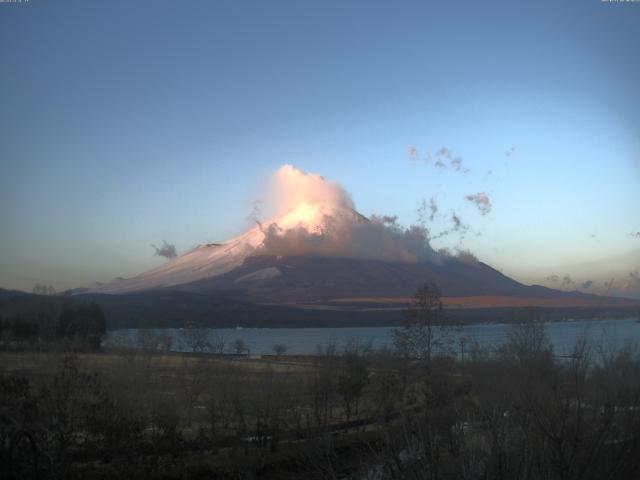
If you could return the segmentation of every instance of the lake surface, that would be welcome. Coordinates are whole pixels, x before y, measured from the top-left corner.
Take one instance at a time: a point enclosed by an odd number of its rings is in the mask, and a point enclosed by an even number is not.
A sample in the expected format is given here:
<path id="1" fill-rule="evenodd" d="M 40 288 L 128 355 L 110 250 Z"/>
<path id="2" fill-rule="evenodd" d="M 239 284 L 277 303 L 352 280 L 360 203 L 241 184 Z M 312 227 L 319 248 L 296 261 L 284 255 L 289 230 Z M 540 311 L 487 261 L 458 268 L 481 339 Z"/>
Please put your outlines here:
<path id="1" fill-rule="evenodd" d="M 316 354 L 319 345 L 324 347 L 333 343 L 338 351 L 342 351 L 348 342 L 356 340 L 361 343 L 370 343 L 375 349 L 392 343 L 391 332 L 397 327 L 353 327 L 349 328 L 255 328 L 229 329 L 203 329 L 213 337 L 224 338 L 224 352 L 234 353 L 233 344 L 237 339 L 241 339 L 253 355 L 272 354 L 274 345 L 281 344 L 287 347 L 286 354 Z M 545 329 L 557 355 L 570 355 L 579 339 L 587 339 L 595 352 L 616 350 L 629 343 L 640 345 L 640 326 L 639 319 L 635 318 L 580 320 L 545 323 Z M 512 325 L 506 324 L 478 324 L 465 326 L 448 334 L 451 346 L 455 351 L 460 351 L 463 342 L 467 351 L 475 344 L 480 347 L 498 346 L 505 342 Z M 105 340 L 105 345 L 115 345 L 140 346 L 141 336 L 138 329 L 111 330 Z M 171 338 L 171 351 L 192 351 L 186 343 L 183 329 L 152 329 L 148 331 L 153 335 L 165 335 Z"/>

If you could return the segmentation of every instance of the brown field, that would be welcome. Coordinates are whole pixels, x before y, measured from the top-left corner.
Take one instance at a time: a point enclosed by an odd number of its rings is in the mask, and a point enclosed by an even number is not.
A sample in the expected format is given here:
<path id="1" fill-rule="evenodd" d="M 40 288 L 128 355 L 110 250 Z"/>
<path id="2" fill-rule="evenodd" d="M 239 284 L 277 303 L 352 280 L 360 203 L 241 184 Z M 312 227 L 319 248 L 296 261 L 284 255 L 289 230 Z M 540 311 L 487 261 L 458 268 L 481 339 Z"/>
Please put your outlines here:
<path id="1" fill-rule="evenodd" d="M 286 357 L 286 362 L 277 360 L 275 355 L 266 355 L 259 359 L 242 358 L 235 355 L 214 355 L 171 352 L 167 354 L 149 354 L 139 350 L 127 350 L 107 349 L 102 352 L 74 353 L 84 370 L 105 374 L 122 373 L 134 374 L 136 369 L 151 370 L 157 375 L 179 376 L 190 372 L 192 367 L 226 370 L 236 370 L 248 373 L 258 373 L 267 369 L 277 372 L 292 372 L 301 369 L 310 363 L 308 358 L 303 356 Z M 55 352 L 1 352 L 0 357 L 0 374 L 34 376 L 58 369 L 60 363 L 66 354 Z"/>
<path id="2" fill-rule="evenodd" d="M 555 298 L 533 297 L 491 296 L 470 296 L 466 297 L 441 297 L 444 308 L 491 308 L 514 307 L 599 307 L 622 306 L 640 306 L 640 302 L 630 299 L 606 297 L 596 298 Z M 348 298 L 334 299 L 330 301 L 333 305 L 365 305 L 373 308 L 381 306 L 402 308 L 412 301 L 412 297 L 354 297 Z"/>

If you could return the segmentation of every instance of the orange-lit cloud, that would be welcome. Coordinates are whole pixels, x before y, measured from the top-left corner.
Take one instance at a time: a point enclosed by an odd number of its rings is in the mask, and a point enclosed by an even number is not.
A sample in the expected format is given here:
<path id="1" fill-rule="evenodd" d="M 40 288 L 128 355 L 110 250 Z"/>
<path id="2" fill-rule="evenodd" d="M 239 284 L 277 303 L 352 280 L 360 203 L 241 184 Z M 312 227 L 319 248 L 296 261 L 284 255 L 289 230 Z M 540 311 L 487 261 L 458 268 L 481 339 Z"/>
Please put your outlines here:
<path id="1" fill-rule="evenodd" d="M 373 216 L 368 219 L 357 212 L 349 194 L 337 183 L 325 179 L 320 175 L 307 173 L 290 165 L 284 165 L 273 175 L 272 194 L 278 214 L 271 220 L 263 223 L 264 241 L 258 252 L 279 255 L 299 255 L 338 256 L 376 258 L 393 261 L 439 261 L 441 257 L 429 246 L 427 229 L 419 226 L 403 227 L 398 224 L 395 216 Z"/>

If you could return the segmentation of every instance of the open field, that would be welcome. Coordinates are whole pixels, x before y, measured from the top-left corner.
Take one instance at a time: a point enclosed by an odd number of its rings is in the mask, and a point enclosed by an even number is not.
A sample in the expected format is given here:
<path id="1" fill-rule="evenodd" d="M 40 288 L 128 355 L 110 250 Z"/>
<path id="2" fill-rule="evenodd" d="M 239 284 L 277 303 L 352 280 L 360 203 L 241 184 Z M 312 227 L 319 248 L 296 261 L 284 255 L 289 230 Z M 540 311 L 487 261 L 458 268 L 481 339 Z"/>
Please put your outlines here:
<path id="1" fill-rule="evenodd" d="M 294 364 L 287 356 L 287 361 L 278 361 L 274 358 L 256 359 L 249 359 L 244 355 L 226 355 L 222 356 L 206 354 L 193 354 L 172 352 L 165 354 L 146 354 L 141 350 L 130 350 L 106 349 L 100 352 L 83 352 L 74 354 L 83 368 L 104 374 L 114 374 L 120 369 L 143 363 L 150 369 L 172 376 L 183 374 L 181 369 L 188 368 L 196 364 L 213 369 L 241 369 L 248 372 L 259 371 L 269 368 L 279 371 L 287 370 L 291 367 L 302 368 L 311 364 L 308 357 L 305 362 L 300 360 L 305 357 L 295 357 L 299 359 Z M 13 375 L 20 374 L 28 376 L 41 374 L 46 366 L 55 369 L 55 365 L 65 357 L 65 353 L 55 352 L 0 352 L 0 373 Z"/>

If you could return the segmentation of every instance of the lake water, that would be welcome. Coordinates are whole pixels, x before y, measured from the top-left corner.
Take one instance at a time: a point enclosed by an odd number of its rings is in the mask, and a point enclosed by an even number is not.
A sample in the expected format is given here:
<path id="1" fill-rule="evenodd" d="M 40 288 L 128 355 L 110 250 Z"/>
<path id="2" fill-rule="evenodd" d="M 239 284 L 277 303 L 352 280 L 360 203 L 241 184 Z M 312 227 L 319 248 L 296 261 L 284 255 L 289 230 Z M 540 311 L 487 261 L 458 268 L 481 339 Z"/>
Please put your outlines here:
<path id="1" fill-rule="evenodd" d="M 272 354 L 274 345 L 281 344 L 287 347 L 286 354 L 313 354 L 317 352 L 318 345 L 325 346 L 331 343 L 335 344 L 338 351 L 342 350 L 347 343 L 354 340 L 369 343 L 375 348 L 391 344 L 391 331 L 396 327 L 354 327 L 352 328 L 276 328 L 206 329 L 213 336 L 221 336 L 224 340 L 226 352 L 233 352 L 233 342 L 240 338 L 253 355 Z M 640 324 L 636 318 L 565 321 L 546 323 L 545 328 L 557 355 L 571 355 L 577 341 L 583 338 L 587 340 L 596 352 L 600 350 L 609 351 L 618 349 L 630 342 L 640 346 Z M 462 338 L 469 349 L 474 343 L 480 347 L 497 346 L 504 343 L 512 326 L 507 324 L 479 324 L 464 326 L 449 335 L 453 348 L 459 351 Z M 112 330 L 104 341 L 106 345 L 113 344 L 139 346 L 140 335 L 138 329 Z M 155 335 L 165 335 L 171 337 L 171 351 L 192 351 L 185 343 L 182 329 L 153 329 L 149 331 Z"/>

